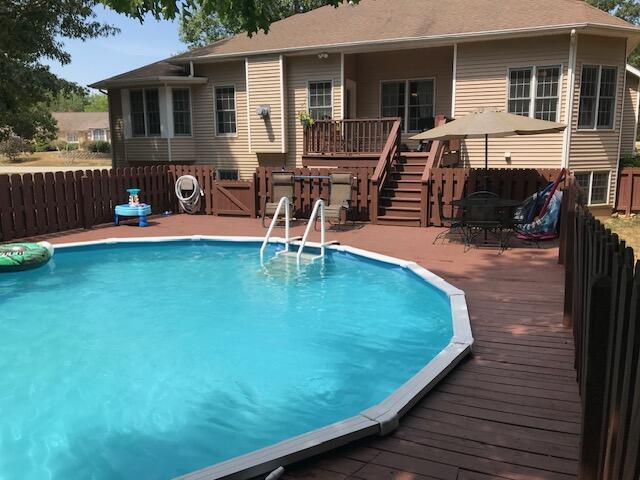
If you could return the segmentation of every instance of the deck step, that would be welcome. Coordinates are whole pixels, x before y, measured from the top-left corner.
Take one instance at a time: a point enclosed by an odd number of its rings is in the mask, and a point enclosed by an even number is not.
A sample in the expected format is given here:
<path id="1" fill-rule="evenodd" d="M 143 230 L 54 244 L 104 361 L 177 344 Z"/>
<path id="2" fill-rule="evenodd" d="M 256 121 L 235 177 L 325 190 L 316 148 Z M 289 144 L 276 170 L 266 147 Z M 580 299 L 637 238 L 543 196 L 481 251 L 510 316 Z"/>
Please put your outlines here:
<path id="1" fill-rule="evenodd" d="M 421 196 L 421 190 L 418 188 L 383 188 L 381 197 L 392 199 L 408 199 L 412 200 L 416 199 L 419 200 Z"/>
<path id="2" fill-rule="evenodd" d="M 381 225 L 400 226 L 407 226 L 420 227 L 420 217 L 406 217 L 390 215 L 383 215 L 377 217 L 377 223 Z"/>
<path id="3" fill-rule="evenodd" d="M 420 209 L 419 204 L 417 207 L 411 206 L 379 206 L 382 216 L 390 215 L 396 217 L 413 217 L 420 219 Z"/>
<path id="4" fill-rule="evenodd" d="M 417 206 L 419 210 L 421 200 L 420 196 L 412 197 L 381 196 L 380 199 L 379 206 L 384 208 L 395 207 L 412 207 Z"/>

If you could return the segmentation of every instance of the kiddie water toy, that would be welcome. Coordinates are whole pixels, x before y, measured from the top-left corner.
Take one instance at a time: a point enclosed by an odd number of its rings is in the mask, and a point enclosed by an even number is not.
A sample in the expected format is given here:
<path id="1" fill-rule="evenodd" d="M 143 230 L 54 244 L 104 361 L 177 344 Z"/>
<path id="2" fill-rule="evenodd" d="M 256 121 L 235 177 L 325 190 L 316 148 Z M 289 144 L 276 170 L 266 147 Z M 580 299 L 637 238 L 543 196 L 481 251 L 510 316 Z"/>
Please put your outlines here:
<path id="1" fill-rule="evenodd" d="M 44 241 L 36 243 L 18 243 L 0 244 L 0 273 L 20 271 L 38 267 L 47 263 L 53 255 L 54 247 L 49 243 Z"/>
<path id="2" fill-rule="evenodd" d="M 129 200 L 127 204 L 123 204 L 115 206 L 115 216 L 114 221 L 115 225 L 119 225 L 120 221 L 120 217 L 124 216 L 129 217 L 138 217 L 138 224 L 140 227 L 144 227 L 148 225 L 147 216 L 151 214 L 151 205 L 139 202 L 139 195 L 142 189 L 136 188 L 130 188 L 126 190 L 129 195 Z"/>

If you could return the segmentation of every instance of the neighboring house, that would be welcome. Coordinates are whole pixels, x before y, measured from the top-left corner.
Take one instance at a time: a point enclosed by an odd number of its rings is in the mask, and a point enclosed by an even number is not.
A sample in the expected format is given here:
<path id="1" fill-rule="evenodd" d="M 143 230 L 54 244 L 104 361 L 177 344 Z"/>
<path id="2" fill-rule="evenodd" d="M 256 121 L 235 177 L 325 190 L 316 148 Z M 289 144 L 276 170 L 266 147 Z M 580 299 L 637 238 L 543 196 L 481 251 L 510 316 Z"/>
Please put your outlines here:
<path id="1" fill-rule="evenodd" d="M 108 89 L 115 164 L 143 164 L 147 162 L 214 163 L 225 178 L 248 178 L 258 165 L 301 165 L 303 161 L 303 130 L 296 116 L 301 109 L 316 118 L 357 119 L 397 116 L 403 118 L 403 141 L 413 147 L 408 137 L 431 126 L 435 115 L 458 117 L 485 107 L 571 124 L 564 133 L 490 139 L 490 167 L 570 168 L 579 173 L 579 180 L 590 193 L 590 204 L 611 204 L 620 154 L 632 151 L 638 113 L 638 71 L 625 65 L 627 56 L 640 41 L 640 29 L 577 0 L 448 0 L 363 0 L 357 5 L 345 4 L 337 8 L 324 7 L 274 23 L 268 34 L 238 35 L 94 84 L 95 88 Z M 466 140 L 460 151 L 464 165 L 478 167 L 484 165 L 484 148 L 482 140 Z"/>
<path id="2" fill-rule="evenodd" d="M 109 114 L 106 112 L 53 112 L 52 114 L 57 123 L 58 129 L 58 140 L 64 141 L 73 144 L 82 144 L 89 141 L 110 141 Z"/>

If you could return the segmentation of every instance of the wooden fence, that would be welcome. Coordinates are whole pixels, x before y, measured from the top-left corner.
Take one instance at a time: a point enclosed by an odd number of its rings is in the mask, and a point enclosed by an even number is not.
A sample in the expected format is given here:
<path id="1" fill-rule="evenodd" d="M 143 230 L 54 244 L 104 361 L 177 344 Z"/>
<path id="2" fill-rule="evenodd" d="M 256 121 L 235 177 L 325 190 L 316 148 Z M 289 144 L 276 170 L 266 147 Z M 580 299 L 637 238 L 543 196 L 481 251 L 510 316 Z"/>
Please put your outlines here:
<path id="1" fill-rule="evenodd" d="M 373 166 L 344 169 L 300 168 L 287 169 L 297 177 L 321 176 L 326 177 L 332 172 L 344 172 L 349 171 L 353 175 L 351 208 L 353 220 L 369 221 L 371 200 L 370 189 L 370 180 L 374 170 Z M 294 215 L 303 218 L 309 216 L 316 199 L 320 198 L 329 201 L 330 185 L 328 178 L 301 178 L 295 181 L 294 196 Z M 277 168 L 261 167 L 256 170 L 255 181 L 258 203 L 256 210 L 261 215 L 265 203 L 269 198 L 271 186 L 271 173 L 281 171 Z"/>
<path id="2" fill-rule="evenodd" d="M 640 472 L 640 264 L 634 262 L 633 250 L 592 216 L 576 199 L 581 198 L 576 185 L 569 185 L 563 208 L 563 213 L 567 221 L 561 239 L 560 261 L 565 264 L 565 324 L 572 326 L 575 343 L 575 364 L 582 402 L 582 438 L 578 476 L 582 480 L 638 480 Z"/>
<path id="3" fill-rule="evenodd" d="M 428 197 L 426 216 L 426 225 L 443 226 L 444 224 L 440 218 L 436 194 L 436 186 L 443 194 L 444 213 L 448 216 L 452 214 L 448 205 L 452 200 L 459 199 L 473 192 L 486 189 L 487 183 L 491 190 L 497 193 L 503 198 L 522 200 L 535 193 L 559 176 L 560 169 L 494 169 L 432 168 L 429 176 L 427 193 Z"/>
<path id="4" fill-rule="evenodd" d="M 640 167 L 625 167 L 620 169 L 618 179 L 616 201 L 615 209 L 626 214 L 635 213 L 640 213 Z"/>
<path id="5" fill-rule="evenodd" d="M 89 228 L 96 225 L 113 221 L 113 209 L 116 204 L 126 202 L 127 198 L 126 188 L 137 187 L 142 189 L 142 200 L 152 205 L 153 214 L 161 213 L 169 208 L 170 200 L 168 194 L 167 171 L 165 166 L 140 167 L 68 172 L 53 172 L 29 174 L 0 175 L 0 240 L 6 241 L 18 238 L 35 236 L 80 228 Z"/>

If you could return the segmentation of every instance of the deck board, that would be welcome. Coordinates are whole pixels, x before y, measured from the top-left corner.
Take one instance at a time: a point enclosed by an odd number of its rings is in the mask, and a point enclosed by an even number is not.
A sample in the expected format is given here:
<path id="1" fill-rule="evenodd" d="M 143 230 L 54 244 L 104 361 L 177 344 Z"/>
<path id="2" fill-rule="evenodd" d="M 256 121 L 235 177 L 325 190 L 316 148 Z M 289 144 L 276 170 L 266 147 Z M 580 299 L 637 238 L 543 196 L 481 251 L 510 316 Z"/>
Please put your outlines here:
<path id="1" fill-rule="evenodd" d="M 401 420 L 399 427 L 388 436 L 364 439 L 354 444 L 287 468 L 283 478 L 291 480 L 364 480 L 429 480 L 552 479 L 567 480 L 576 478 L 580 425 L 580 404 L 573 366 L 574 349 L 571 332 L 562 327 L 563 289 L 563 270 L 557 263 L 557 249 L 554 245 L 537 248 L 519 246 L 499 255 L 495 249 L 473 249 L 466 253 L 460 244 L 432 245 L 432 240 L 440 230 L 366 225 L 340 232 L 328 231 L 328 239 L 417 262 L 466 292 L 475 340 L 473 356 L 462 362 Z M 127 226 L 103 228 L 57 236 L 52 241 L 63 242 L 122 236 L 191 235 L 265 235 L 258 220 L 231 218 L 180 215 L 151 221 L 147 229 Z M 299 235 L 303 226 L 292 229 L 292 235 Z"/>

